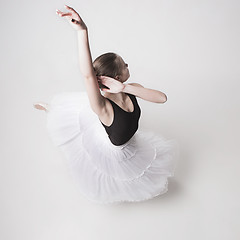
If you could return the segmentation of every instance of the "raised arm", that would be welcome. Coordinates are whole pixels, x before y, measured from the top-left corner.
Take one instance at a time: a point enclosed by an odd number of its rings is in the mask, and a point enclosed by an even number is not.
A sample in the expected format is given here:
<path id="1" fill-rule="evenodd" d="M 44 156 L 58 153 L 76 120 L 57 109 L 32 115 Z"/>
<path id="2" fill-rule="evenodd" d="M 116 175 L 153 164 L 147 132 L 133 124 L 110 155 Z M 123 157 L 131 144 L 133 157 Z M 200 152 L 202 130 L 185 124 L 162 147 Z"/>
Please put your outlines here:
<path id="1" fill-rule="evenodd" d="M 83 75 L 87 92 L 92 110 L 98 115 L 101 115 L 104 110 L 105 106 L 105 98 L 101 95 L 96 75 L 95 74 L 92 63 L 92 59 L 90 51 L 88 36 L 88 30 L 86 25 L 77 12 L 72 8 L 66 5 L 64 6 L 71 12 L 65 13 L 58 10 L 56 13 L 61 16 L 66 18 L 75 30 L 76 30 L 78 39 L 79 58 L 80 70 Z"/>
<path id="2" fill-rule="evenodd" d="M 84 77 L 85 84 L 91 107 L 93 110 L 97 115 L 101 115 L 102 111 L 104 110 L 105 104 L 105 99 L 101 94 L 99 88 L 98 82 L 93 68 L 92 61 L 89 44 L 88 37 L 88 33 L 87 29 L 85 30 L 81 30 L 77 31 L 78 41 L 79 56 L 80 70 Z"/>

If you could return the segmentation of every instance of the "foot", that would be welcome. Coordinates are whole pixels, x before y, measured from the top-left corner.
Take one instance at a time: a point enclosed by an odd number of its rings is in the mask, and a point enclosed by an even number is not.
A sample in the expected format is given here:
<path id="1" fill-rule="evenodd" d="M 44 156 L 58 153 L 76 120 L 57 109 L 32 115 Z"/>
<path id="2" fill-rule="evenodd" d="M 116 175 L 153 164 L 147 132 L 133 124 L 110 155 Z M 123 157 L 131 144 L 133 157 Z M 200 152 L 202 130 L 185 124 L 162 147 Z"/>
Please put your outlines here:
<path id="1" fill-rule="evenodd" d="M 45 103 L 44 103 L 40 102 L 42 103 L 34 103 L 33 105 L 36 109 L 40 110 L 44 110 L 46 112 L 50 111 L 49 110 L 49 104 Z"/>

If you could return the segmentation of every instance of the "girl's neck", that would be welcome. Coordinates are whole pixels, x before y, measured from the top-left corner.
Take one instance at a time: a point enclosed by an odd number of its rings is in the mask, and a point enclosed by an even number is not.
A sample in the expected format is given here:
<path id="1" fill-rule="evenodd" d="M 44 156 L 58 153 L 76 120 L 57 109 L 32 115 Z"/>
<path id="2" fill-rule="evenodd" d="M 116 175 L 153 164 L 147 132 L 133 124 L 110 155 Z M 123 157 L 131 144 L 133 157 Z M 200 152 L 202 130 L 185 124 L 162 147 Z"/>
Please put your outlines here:
<path id="1" fill-rule="evenodd" d="M 127 98 L 127 94 L 123 92 L 115 93 L 107 93 L 107 91 L 104 95 L 104 97 L 108 98 L 113 99 L 117 102 L 125 102 L 126 98 Z"/>

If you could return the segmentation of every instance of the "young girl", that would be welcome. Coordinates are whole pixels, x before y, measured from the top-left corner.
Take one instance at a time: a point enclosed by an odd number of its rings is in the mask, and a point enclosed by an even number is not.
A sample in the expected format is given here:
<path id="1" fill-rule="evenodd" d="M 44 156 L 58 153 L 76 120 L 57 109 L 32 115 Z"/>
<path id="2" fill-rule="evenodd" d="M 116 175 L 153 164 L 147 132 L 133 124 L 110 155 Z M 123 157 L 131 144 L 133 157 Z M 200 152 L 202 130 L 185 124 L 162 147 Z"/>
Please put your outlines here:
<path id="1" fill-rule="evenodd" d="M 88 39 L 88 28 L 74 8 L 64 5 L 69 12 L 64 13 L 58 10 L 56 12 L 59 16 L 64 17 L 77 32 L 79 47 L 79 53 L 80 69 L 85 81 L 86 92 L 66 92 L 55 95 L 52 99 L 50 104 L 42 103 L 36 103 L 33 107 L 47 111 L 47 128 L 53 143 L 61 149 L 67 160 L 68 166 L 76 181 L 82 194 L 88 199 L 96 203 L 103 203 L 134 202 L 147 200 L 168 191 L 168 178 L 174 175 L 178 153 L 178 143 L 174 140 L 168 140 L 151 132 L 138 130 L 138 124 L 141 113 L 136 97 L 155 103 L 163 103 L 167 101 L 166 95 L 159 91 L 146 88 L 136 83 L 125 84 L 130 75 L 127 63 L 118 55 L 114 53 L 105 53 L 92 61 Z M 103 97 L 100 89 L 105 93 Z"/>

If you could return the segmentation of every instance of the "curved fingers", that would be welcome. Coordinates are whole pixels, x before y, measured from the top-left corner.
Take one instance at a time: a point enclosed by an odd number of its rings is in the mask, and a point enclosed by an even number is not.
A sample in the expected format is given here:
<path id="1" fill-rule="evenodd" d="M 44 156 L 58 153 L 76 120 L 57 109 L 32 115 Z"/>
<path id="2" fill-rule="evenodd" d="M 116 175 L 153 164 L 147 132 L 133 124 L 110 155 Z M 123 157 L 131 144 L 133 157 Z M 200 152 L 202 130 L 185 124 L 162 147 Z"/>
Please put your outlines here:
<path id="1" fill-rule="evenodd" d="M 67 16 L 72 16 L 72 13 L 59 13 L 62 17 Z"/>
<path id="2" fill-rule="evenodd" d="M 65 6 L 64 4 L 65 8 L 70 9 L 68 10 L 75 14 L 80 18 L 79 14 L 71 7 L 70 7 L 66 5 Z"/>
<path id="3" fill-rule="evenodd" d="M 111 90 L 110 90 L 106 88 L 102 88 L 101 90 L 105 92 L 110 92 L 111 94 Z"/>
<path id="4" fill-rule="evenodd" d="M 104 85 L 108 87 L 110 87 L 113 82 L 113 80 L 111 79 L 101 79 L 100 82 Z"/>

